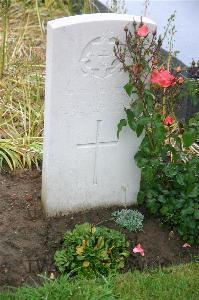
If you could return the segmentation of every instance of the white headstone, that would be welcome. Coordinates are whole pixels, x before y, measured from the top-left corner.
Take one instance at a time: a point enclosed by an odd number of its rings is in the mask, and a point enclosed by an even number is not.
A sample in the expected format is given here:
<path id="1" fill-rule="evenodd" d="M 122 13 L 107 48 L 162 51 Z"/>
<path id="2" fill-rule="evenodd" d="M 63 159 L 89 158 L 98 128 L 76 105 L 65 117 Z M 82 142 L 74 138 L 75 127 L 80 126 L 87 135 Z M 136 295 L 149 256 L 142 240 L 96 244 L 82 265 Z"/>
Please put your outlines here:
<path id="1" fill-rule="evenodd" d="M 133 132 L 126 128 L 121 132 L 119 141 L 117 137 L 117 125 L 120 119 L 125 117 L 123 107 L 129 103 L 129 97 L 124 93 L 123 86 L 128 82 L 128 76 L 121 71 L 121 65 L 117 61 L 113 63 L 114 57 L 113 49 L 115 36 L 124 40 L 125 34 L 123 29 L 125 25 L 131 26 L 133 19 L 139 23 L 141 18 L 127 15 L 109 14 L 95 14 L 62 18 L 48 22 L 47 59 L 45 112 L 42 199 L 47 215 L 66 214 L 71 212 L 100 207 L 116 205 L 129 205 L 136 201 L 136 197 L 139 190 L 140 178 L 140 172 L 133 158 L 138 149 L 140 141 Z M 155 24 L 149 19 L 143 18 L 143 22 L 151 28 L 155 28 Z"/>

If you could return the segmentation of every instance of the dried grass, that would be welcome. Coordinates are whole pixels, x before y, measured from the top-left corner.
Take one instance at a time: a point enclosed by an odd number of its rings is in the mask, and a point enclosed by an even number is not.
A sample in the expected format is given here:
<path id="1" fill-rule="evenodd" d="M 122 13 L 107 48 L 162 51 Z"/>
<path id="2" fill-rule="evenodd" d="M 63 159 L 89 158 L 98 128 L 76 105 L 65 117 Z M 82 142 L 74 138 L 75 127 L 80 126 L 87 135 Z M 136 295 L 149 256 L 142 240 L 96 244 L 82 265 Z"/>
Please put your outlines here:
<path id="1" fill-rule="evenodd" d="M 48 20 L 73 14 L 76 8 L 72 7 L 72 1 L 70 1 L 68 6 L 61 0 L 56 1 L 52 0 L 41 1 L 37 0 L 33 1 L 25 0 L 21 1 L 12 1 L 10 7 L 8 1 L 1 2 L 2 8 L 0 22 L 0 59 L 0 67 L 2 75 L 0 82 L 0 170 L 5 164 L 12 170 L 19 167 L 30 168 L 35 164 L 39 169 L 39 163 L 42 157 L 43 128 L 44 83 L 45 77 L 45 58 L 46 36 L 46 25 Z M 95 9 L 90 0 L 84 0 L 81 9 L 84 12 Z M 9 5 L 6 9 L 4 5 Z M 5 18 L 7 23 L 5 28 Z"/>

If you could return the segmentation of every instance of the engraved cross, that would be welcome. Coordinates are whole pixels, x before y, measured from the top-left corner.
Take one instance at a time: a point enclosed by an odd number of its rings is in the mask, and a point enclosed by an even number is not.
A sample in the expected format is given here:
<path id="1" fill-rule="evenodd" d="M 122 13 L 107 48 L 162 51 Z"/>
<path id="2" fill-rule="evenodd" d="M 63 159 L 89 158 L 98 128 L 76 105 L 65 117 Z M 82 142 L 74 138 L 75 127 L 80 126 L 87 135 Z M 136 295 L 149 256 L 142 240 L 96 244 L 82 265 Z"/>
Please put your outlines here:
<path id="1" fill-rule="evenodd" d="M 118 140 L 114 141 L 104 142 L 100 142 L 99 137 L 101 124 L 102 120 L 97 120 L 96 137 L 95 142 L 91 143 L 82 144 L 78 144 L 76 145 L 80 148 L 94 148 L 95 152 L 94 157 L 93 176 L 93 184 L 97 184 L 97 171 L 98 159 L 98 155 L 99 147 L 102 146 L 112 146 L 117 144 L 118 142 Z"/>

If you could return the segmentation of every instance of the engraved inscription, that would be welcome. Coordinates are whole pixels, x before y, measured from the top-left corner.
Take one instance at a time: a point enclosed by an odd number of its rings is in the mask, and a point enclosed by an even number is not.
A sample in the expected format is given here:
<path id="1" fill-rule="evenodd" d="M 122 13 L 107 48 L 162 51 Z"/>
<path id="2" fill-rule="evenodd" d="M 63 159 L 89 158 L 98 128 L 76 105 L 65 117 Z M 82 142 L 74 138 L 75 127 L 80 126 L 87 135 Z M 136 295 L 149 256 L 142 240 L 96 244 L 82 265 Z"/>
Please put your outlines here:
<path id="1" fill-rule="evenodd" d="M 69 116 L 79 115 L 83 115 L 88 116 L 86 115 L 92 114 L 96 112 L 103 113 L 109 111 L 114 115 L 116 113 L 121 115 L 124 105 L 128 106 L 129 99 L 126 93 L 122 89 L 120 90 L 118 89 L 112 90 L 110 85 L 110 89 L 106 92 L 102 89 L 95 93 L 91 93 L 90 91 L 86 90 L 86 91 L 81 89 L 76 91 L 65 92 L 65 96 L 66 102 L 59 106 L 59 113 Z"/>
<path id="2" fill-rule="evenodd" d="M 93 184 L 97 184 L 98 183 L 97 176 L 97 171 L 98 159 L 98 155 L 99 147 L 102 146 L 113 146 L 117 144 L 118 142 L 118 140 L 114 141 L 104 142 L 100 142 L 99 137 L 101 124 L 102 120 L 97 120 L 96 136 L 95 143 L 79 144 L 76 145 L 80 148 L 94 148 L 95 153 L 94 156 L 93 174 Z"/>
<path id="3" fill-rule="evenodd" d="M 107 34 L 101 37 L 99 37 L 90 41 L 83 50 L 80 59 L 81 66 L 81 70 L 86 74 L 89 74 L 97 78 L 103 79 L 112 76 L 113 73 L 119 69 L 119 62 L 115 60 L 114 54 L 113 52 L 114 42 L 114 38 Z"/>

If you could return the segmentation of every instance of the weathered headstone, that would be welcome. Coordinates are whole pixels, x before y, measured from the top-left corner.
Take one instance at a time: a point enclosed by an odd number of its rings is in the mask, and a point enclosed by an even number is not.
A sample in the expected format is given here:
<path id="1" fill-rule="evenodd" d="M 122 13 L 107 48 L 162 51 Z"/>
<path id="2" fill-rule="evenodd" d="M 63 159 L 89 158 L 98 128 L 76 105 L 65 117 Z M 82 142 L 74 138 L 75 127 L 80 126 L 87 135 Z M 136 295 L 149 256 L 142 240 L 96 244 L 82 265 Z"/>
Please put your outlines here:
<path id="1" fill-rule="evenodd" d="M 129 103 L 129 99 L 123 90 L 123 86 L 127 83 L 128 77 L 121 70 L 121 66 L 118 61 L 113 62 L 115 58 L 113 52 L 114 38 L 124 39 L 124 33 L 123 29 L 125 25 L 131 26 L 132 21 L 140 22 L 140 17 L 114 14 L 96 14 L 68 17 L 48 22 L 46 86 L 45 115 L 44 144 L 42 199 L 47 215 L 63 214 L 98 207 L 102 207 L 114 205 L 129 205 L 135 202 L 140 182 L 140 172 L 135 163 L 133 158 L 139 146 L 140 140 L 127 128 L 121 133 L 119 141 L 116 135 L 118 121 L 125 116 L 123 107 Z M 152 29 L 156 26 L 151 20 L 143 18 L 144 22 Z"/>

